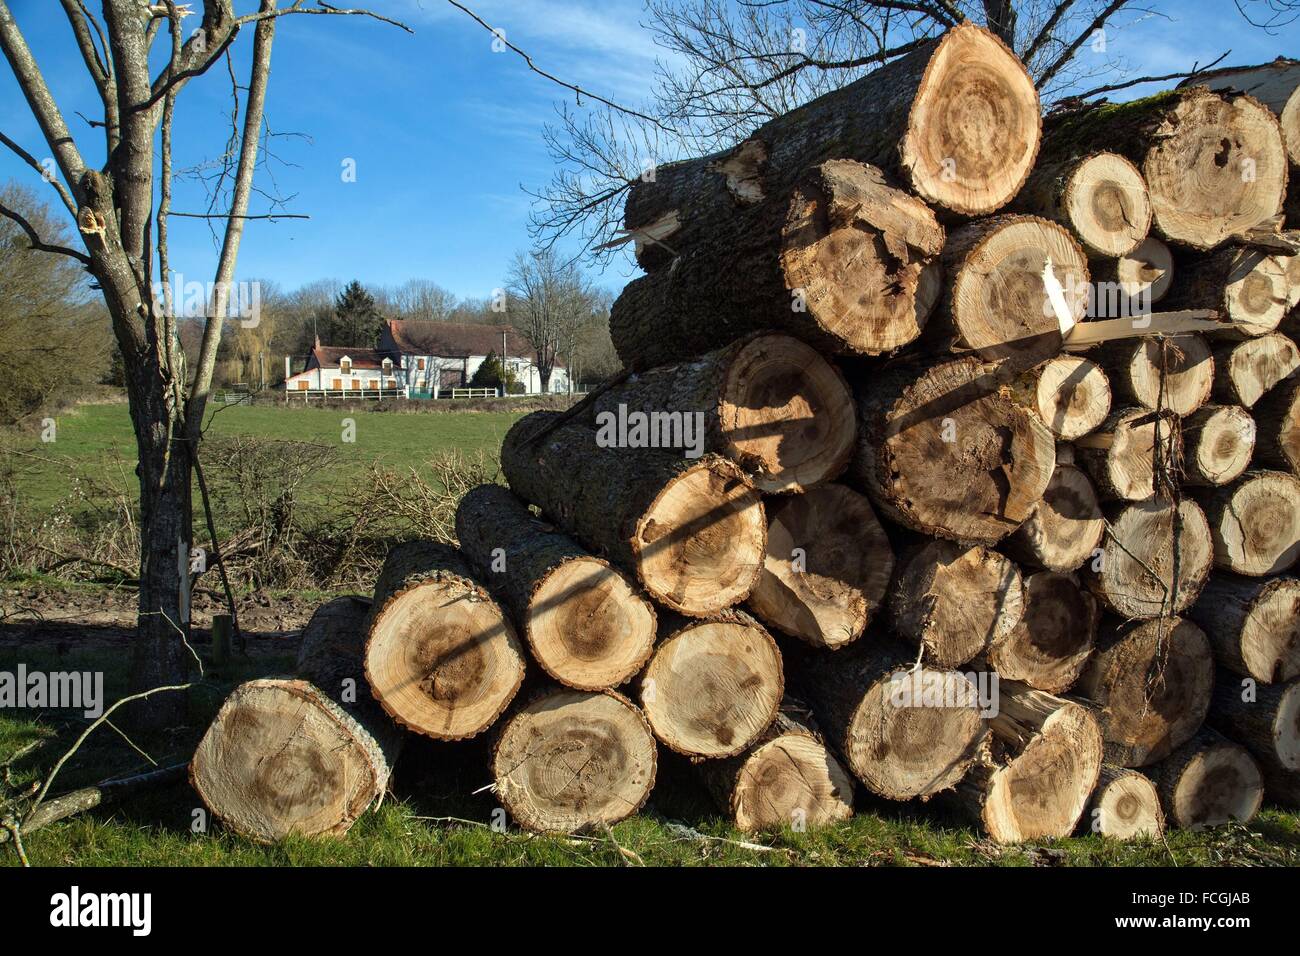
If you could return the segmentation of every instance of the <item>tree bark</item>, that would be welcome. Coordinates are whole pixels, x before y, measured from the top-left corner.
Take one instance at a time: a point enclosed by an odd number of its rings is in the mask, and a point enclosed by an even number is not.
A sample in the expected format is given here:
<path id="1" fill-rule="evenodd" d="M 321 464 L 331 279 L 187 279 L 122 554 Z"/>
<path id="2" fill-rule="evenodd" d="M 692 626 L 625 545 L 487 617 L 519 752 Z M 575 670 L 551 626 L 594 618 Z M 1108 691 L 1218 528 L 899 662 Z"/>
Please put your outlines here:
<path id="1" fill-rule="evenodd" d="M 1073 572 L 1095 556 L 1105 531 L 1105 520 L 1094 489 L 1086 474 L 1071 464 L 1058 464 L 1041 500 L 1032 508 L 1028 517 L 1004 542 L 1003 550 L 1023 564 L 1059 572 Z"/>
<path id="2" fill-rule="evenodd" d="M 1264 683 L 1285 682 L 1300 676 L 1300 580 L 1290 577 L 1261 579 L 1241 577 L 1227 572 L 1219 572 L 1210 577 L 1198 602 L 1187 613 L 1208 635 L 1218 663 L 1232 672 Z"/>
<path id="3" fill-rule="evenodd" d="M 1104 765 L 1084 819 L 1092 831 L 1110 839 L 1124 840 L 1143 839 L 1160 839 L 1164 831 L 1164 818 L 1157 790 L 1151 779 L 1139 772 L 1110 765 Z"/>
<path id="4" fill-rule="evenodd" d="M 1160 796 L 1163 809 L 1169 822 L 1178 827 L 1197 830 L 1234 822 L 1248 823 L 1260 809 L 1265 790 L 1259 766 L 1246 749 L 1208 728 L 1200 732 L 1150 771 Z"/>
<path id="5" fill-rule="evenodd" d="M 1288 472 L 1258 470 L 1246 472 L 1237 482 L 1225 487 L 1198 493 L 1198 498 L 1205 511 L 1213 544 L 1214 566 L 1248 576 L 1259 576 L 1283 573 L 1293 567 L 1300 556 L 1300 479 Z"/>
<path id="6" fill-rule="evenodd" d="M 1239 405 L 1249 409 L 1264 395 L 1300 369 L 1300 351 L 1292 339 L 1280 333 L 1269 334 L 1220 347 L 1214 351 L 1214 397 L 1222 403 Z"/>
<path id="7" fill-rule="evenodd" d="M 1136 167 L 1119 154 L 1104 152 L 1069 156 L 1049 155 L 1040 151 L 1037 164 L 1009 209 L 1014 212 L 1034 215 L 1050 219 L 1066 228 L 1089 256 L 1119 257 L 1132 253 L 1146 237 L 1151 223 L 1151 207 L 1145 183 Z"/>
<path id="8" fill-rule="evenodd" d="M 1007 633 L 993 639 L 987 651 L 987 660 L 1002 678 L 1023 683 L 1032 688 L 1055 694 L 1065 693 L 1076 682 L 1093 649 L 1100 616 L 1097 602 L 1069 576 L 1050 571 L 1041 571 L 1024 578 L 1023 611 L 1019 619 Z"/>
<path id="9" fill-rule="evenodd" d="M 1300 377 L 1281 383 L 1261 398 L 1254 409 L 1257 429 L 1256 442 L 1256 458 L 1261 465 L 1300 475 Z"/>
<path id="10" fill-rule="evenodd" d="M 1268 797 L 1274 802 L 1293 807 L 1300 806 L 1300 682 L 1293 681 L 1266 686 L 1244 687 L 1245 682 L 1221 679 L 1216 686 L 1209 718 L 1210 725 L 1248 750 L 1259 765 Z"/>
<path id="11" fill-rule="evenodd" d="M 1181 433 L 1184 445 L 1184 483 L 1188 485 L 1218 487 L 1236 480 L 1249 466 L 1255 445 L 1256 426 L 1253 418 L 1245 409 L 1234 405 L 1206 405 L 1184 420 Z"/>

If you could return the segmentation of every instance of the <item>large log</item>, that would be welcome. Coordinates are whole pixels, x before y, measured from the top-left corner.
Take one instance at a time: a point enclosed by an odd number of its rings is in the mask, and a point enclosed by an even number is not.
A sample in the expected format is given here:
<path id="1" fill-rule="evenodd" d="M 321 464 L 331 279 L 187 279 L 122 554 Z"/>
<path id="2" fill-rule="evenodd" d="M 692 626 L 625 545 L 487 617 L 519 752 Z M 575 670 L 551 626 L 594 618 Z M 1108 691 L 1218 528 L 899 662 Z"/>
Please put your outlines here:
<path id="1" fill-rule="evenodd" d="M 1090 801 L 1088 812 L 1084 818 L 1091 831 L 1111 839 L 1128 840 L 1148 838 L 1159 839 L 1164 832 L 1164 818 L 1157 790 L 1151 779 L 1139 772 L 1111 765 L 1103 765 L 1097 786 Z"/>
<path id="2" fill-rule="evenodd" d="M 1090 257 L 1090 272 L 1096 291 L 1097 301 L 1107 301 L 1109 311 L 1119 311 L 1123 308 L 1129 308 L 1129 314 L 1141 314 L 1149 310 L 1150 306 L 1164 298 L 1172 286 L 1175 270 L 1174 258 L 1167 244 L 1154 236 L 1148 236 L 1130 253 L 1116 257 Z M 1136 304 L 1147 308 L 1133 308 Z M 1109 306 L 1113 300 L 1115 308 Z"/>
<path id="3" fill-rule="evenodd" d="M 954 793 L 955 802 L 979 823 L 994 841 L 1004 844 L 1068 836 L 1075 830 L 1097 783 L 1102 764 L 1103 744 L 1098 722 L 1087 707 L 1011 681 L 999 683 L 999 712 L 990 719 L 991 752 L 975 765 Z"/>
<path id="4" fill-rule="evenodd" d="M 453 547 L 431 541 L 413 541 L 390 549 L 377 581 L 374 602 L 366 623 L 365 676 L 374 696 L 393 719 L 408 729 L 436 739 L 455 740 L 474 736 L 492 725 L 514 697 L 524 678 L 526 654 L 507 615 L 473 574 L 467 560 Z"/>
<path id="5" fill-rule="evenodd" d="M 1181 458 L 1182 444 L 1176 415 L 1166 409 L 1158 413 L 1144 407 L 1123 407 L 1115 410 L 1095 432 L 1076 441 L 1076 458 L 1086 468 L 1100 497 L 1104 500 L 1143 501 L 1157 492 L 1156 477 L 1160 464 L 1172 469 Z"/>
<path id="6" fill-rule="evenodd" d="M 1209 578 L 1198 602 L 1186 613 L 1208 634 L 1218 664 L 1233 672 L 1263 683 L 1284 682 L 1300 676 L 1300 580 L 1290 577 L 1260 579 L 1243 577 L 1220 571 Z"/>
<path id="7" fill-rule="evenodd" d="M 1094 703 L 1105 740 L 1107 761 L 1126 767 L 1145 766 L 1159 761 L 1191 738 L 1202 724 L 1209 707 L 1214 679 L 1214 662 L 1207 637 L 1193 622 L 1176 618 L 1163 618 L 1125 625 L 1112 622 L 1103 628 L 1094 652 L 1072 692 Z"/>
<path id="8" fill-rule="evenodd" d="M 915 667 L 915 655 L 906 646 L 872 632 L 864 638 L 837 653 L 810 653 L 798 670 L 798 682 L 830 744 L 842 756 L 851 772 L 874 794 L 896 800 L 926 798 L 955 786 L 977 755 L 987 733 L 975 687 L 958 672 Z"/>
<path id="9" fill-rule="evenodd" d="M 1023 602 L 1021 574 L 1012 561 L 981 546 L 966 546 L 943 540 L 930 540 L 916 547 L 903 557 L 889 598 L 890 623 L 894 631 L 910 643 L 920 647 L 922 660 L 938 668 L 955 668 L 970 661 L 991 644 L 1004 639 L 1022 618 Z"/>
<path id="10" fill-rule="evenodd" d="M 1093 486 L 1085 473 L 1074 465 L 1058 463 L 1040 502 L 1033 507 L 1027 519 L 1003 542 L 1003 550 L 1021 563 L 1060 572 L 1073 572 L 1094 556 L 1105 531 L 1105 520 Z"/>
<path id="11" fill-rule="evenodd" d="M 1198 75 L 1182 82 L 1179 86 L 1200 85 L 1218 91 L 1234 90 L 1249 94 L 1269 108 L 1279 119 L 1291 164 L 1300 168 L 1300 61 L 1279 56 L 1272 62 L 1256 66 L 1229 67 Z"/>
<path id="12" fill-rule="evenodd" d="M 1269 109 L 1249 96 L 1213 93 L 1202 87 L 1191 87 L 1121 104 L 1103 103 L 1049 118 L 1044 128 L 1044 148 L 1052 151 L 1105 149 L 1125 155 L 1138 166 L 1146 182 L 1152 207 L 1154 230 L 1166 239 L 1200 249 L 1210 249 L 1275 217 L 1281 210 L 1286 189 L 1287 159 L 1278 122 Z"/>
<path id="13" fill-rule="evenodd" d="M 1260 464 L 1300 475 L 1300 377 L 1279 384 L 1259 400 L 1254 410 L 1256 421 L 1256 455 Z"/>
<path id="14" fill-rule="evenodd" d="M 850 819 L 853 811 L 853 779 L 826 747 L 806 706 L 787 697 L 769 728 L 744 753 L 731 758 L 701 761 L 697 766 L 703 782 L 720 809 L 740 831 L 751 832 L 789 828 L 799 832 Z"/>
<path id="15" fill-rule="evenodd" d="M 1108 608 L 1124 619 L 1152 619 L 1161 615 L 1182 613 L 1195 602 L 1211 570 L 1213 550 L 1208 523 L 1201 508 L 1191 499 L 1182 499 L 1175 507 L 1168 499 L 1157 498 L 1109 507 L 1108 526 L 1101 553 L 1080 571 L 1087 587 Z"/>
<path id="16" fill-rule="evenodd" d="M 1235 821 L 1245 823 L 1253 819 L 1262 804 L 1264 788 L 1259 766 L 1245 748 L 1206 727 L 1149 772 L 1156 784 L 1167 820 L 1174 826 L 1196 830 L 1225 824 Z"/>
<path id="17" fill-rule="evenodd" d="M 670 749 L 687 756 L 712 758 L 733 756 L 748 748 L 771 723 L 780 704 L 785 684 L 782 656 L 774 640 L 757 621 L 740 611 L 726 611 L 709 620 L 687 620 L 670 615 L 661 624 L 661 639 L 641 678 L 640 701 L 655 736 Z"/>
<path id="18" fill-rule="evenodd" d="M 1023 404 L 1032 409 L 1059 440 L 1072 441 L 1094 430 L 1103 423 L 1110 411 L 1112 392 L 1106 373 L 1095 363 L 1086 358 L 1070 355 L 1058 355 L 1033 368 L 1013 384 L 1013 393 Z"/>
<path id="19" fill-rule="evenodd" d="M 1055 467 L 1055 444 L 1049 429 L 1029 410 L 1005 394 L 1003 371 L 972 356 L 932 365 L 899 361 L 873 371 L 856 382 L 860 422 L 860 441 L 849 474 L 888 517 L 924 534 L 986 545 L 996 543 L 1021 524 L 1042 497 Z"/>
<path id="20" fill-rule="evenodd" d="M 657 623 L 652 605 L 618 570 L 602 559 L 594 556 L 548 523 L 534 516 L 526 505 L 502 486 L 490 484 L 473 488 L 461 498 L 456 515 L 456 533 L 462 550 L 492 594 L 509 612 L 540 666 L 556 681 L 581 690 L 597 690 L 620 685 L 641 670 L 653 649 Z"/>
<path id="21" fill-rule="evenodd" d="M 1050 571 L 1041 571 L 1024 578 L 1023 611 L 1018 622 L 1005 634 L 992 640 L 987 653 L 987 660 L 1002 678 L 1017 681 L 1039 690 L 1057 694 L 1065 692 L 1074 684 L 1092 652 L 1100 616 L 1097 602 L 1091 595 L 1081 589 L 1071 576 Z"/>
<path id="22" fill-rule="evenodd" d="M 273 842 L 290 835 L 342 835 L 385 791 L 404 735 L 366 693 L 362 668 L 366 603 L 353 597 L 339 597 L 317 609 L 304 630 L 295 679 L 258 679 L 241 684 L 228 697 L 197 747 L 189 767 L 190 782 L 206 806 L 232 830 L 256 842 Z"/>
<path id="23" fill-rule="evenodd" d="M 800 495 L 767 501 L 768 529 L 765 562 L 748 601 L 749 609 L 768 626 L 818 646 L 836 648 L 857 639 L 880 610 L 895 564 L 890 543 L 867 498 L 844 486 L 829 483 Z"/>
<path id="24" fill-rule="evenodd" d="M 846 160 L 832 160 L 808 170 L 789 192 L 744 213 L 723 218 L 664 269 L 636 279 L 626 286 L 611 309 L 610 334 L 625 368 L 642 369 L 685 359 L 725 344 L 749 332 L 770 329 L 786 331 L 825 351 L 874 355 L 890 352 L 916 339 L 927 320 L 935 295 L 933 270 L 945 233 L 926 204 L 887 183 L 878 169 Z"/>
<path id="25" fill-rule="evenodd" d="M 618 428 L 620 422 L 644 418 L 653 432 L 671 427 L 675 417 L 703 414 L 702 434 L 694 435 L 698 447 L 737 461 L 761 492 L 798 492 L 837 476 L 847 465 L 855 444 L 856 422 L 852 393 L 839 370 L 806 344 L 785 334 L 758 334 L 691 360 L 633 375 L 600 393 L 591 406 L 595 422 Z"/>
<path id="26" fill-rule="evenodd" d="M 544 692 L 512 715 L 503 725 L 491 758 L 496 795 L 518 825 L 536 832 L 579 832 L 607 827 L 632 815 L 644 804 L 654 785 L 657 761 L 656 744 L 644 717 L 625 697 L 612 691 L 584 692 L 563 688 Z"/>
<path id="27" fill-rule="evenodd" d="M 1218 348 L 1214 353 L 1215 380 L 1214 395 L 1222 403 L 1240 405 L 1249 409 L 1262 397 L 1277 385 L 1300 370 L 1300 350 L 1291 338 L 1281 333 L 1270 333 L 1254 338 L 1250 338 Z"/>
<path id="28" fill-rule="evenodd" d="M 515 494 L 540 507 L 548 519 L 609 560 L 633 573 L 652 597 L 675 611 L 702 617 L 745 599 L 761 567 L 765 544 L 766 524 L 761 500 L 737 464 L 710 453 L 694 460 L 664 449 L 648 447 L 602 447 L 593 429 L 579 422 L 561 418 L 562 413 L 543 411 L 521 418 L 507 433 L 501 449 L 501 468 Z"/>
<path id="29" fill-rule="evenodd" d="M 1158 408 L 1166 409 L 1179 416 L 1188 416 L 1209 400 L 1215 375 L 1215 364 L 1210 349 L 1202 337 L 1195 335 L 1181 335 L 1170 338 L 1126 339 L 1104 344 L 1091 353 L 1091 357 L 1105 368 L 1117 406 L 1135 405 L 1154 410 Z"/>
<path id="30" fill-rule="evenodd" d="M 638 258 L 647 270 L 662 266 L 673 251 L 689 249 L 699 228 L 733 215 L 736 209 L 782 192 L 806 167 L 829 159 L 848 158 L 882 167 L 927 202 L 964 215 L 984 215 L 1001 207 L 1017 193 L 1035 162 L 1041 126 L 1038 97 L 1026 69 L 992 33 L 965 22 L 852 83 L 767 122 L 736 147 L 708 156 L 662 166 L 630 188 L 625 209 L 625 227 L 637 238 L 659 237 L 654 246 L 639 240 Z"/>
<path id="31" fill-rule="evenodd" d="M 1256 422 L 1244 408 L 1234 405 L 1204 405 L 1183 421 L 1181 433 L 1184 447 L 1184 483 L 1188 485 L 1218 487 L 1232 482 L 1242 475 L 1249 466 L 1255 448 Z"/>
<path id="32" fill-rule="evenodd" d="M 1228 333 L 1240 337 L 1260 336 L 1274 331 L 1294 303 L 1295 290 L 1287 259 L 1258 249 L 1228 245 L 1202 254 L 1189 254 L 1179 259 L 1178 277 L 1162 305 L 1169 310 L 1192 309 L 1214 309 L 1237 326 Z"/>
<path id="33" fill-rule="evenodd" d="M 1213 542 L 1214 566 L 1248 576 L 1274 575 L 1287 571 L 1300 559 L 1300 478 L 1287 472 L 1258 470 L 1246 472 L 1238 481 L 1225 487 L 1199 493 L 1199 499 L 1204 508 Z"/>
<path id="34" fill-rule="evenodd" d="M 1209 718 L 1210 725 L 1248 750 L 1259 764 L 1268 797 L 1274 802 L 1293 807 L 1300 806 L 1300 682 L 1294 680 L 1269 686 L 1245 686 L 1249 681 L 1221 679 L 1216 686 Z"/>
<path id="35" fill-rule="evenodd" d="M 1111 152 L 1097 152 L 1088 155 L 1050 156 L 1041 153 L 1035 168 L 1009 208 L 1013 211 L 1046 217 L 1066 227 L 1089 256 L 1123 256 L 1133 252 L 1146 237 L 1151 223 L 1151 205 L 1141 173 L 1128 159 Z"/>

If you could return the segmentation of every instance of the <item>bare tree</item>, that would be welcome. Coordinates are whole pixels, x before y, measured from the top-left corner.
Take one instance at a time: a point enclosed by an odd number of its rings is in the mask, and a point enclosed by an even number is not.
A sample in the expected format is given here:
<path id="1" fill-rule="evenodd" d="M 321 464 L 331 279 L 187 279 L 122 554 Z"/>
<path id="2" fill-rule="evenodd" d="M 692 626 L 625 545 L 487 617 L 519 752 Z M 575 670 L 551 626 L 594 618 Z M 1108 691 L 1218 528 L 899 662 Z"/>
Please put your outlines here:
<path id="1" fill-rule="evenodd" d="M 507 285 L 507 312 L 510 323 L 532 344 L 542 392 L 550 391 L 550 378 L 559 359 L 571 364 L 584 326 L 590 323 L 597 301 L 595 293 L 573 264 L 562 260 L 553 248 L 544 248 L 527 253 L 517 253 L 509 270 Z"/>
<path id="2" fill-rule="evenodd" d="M 449 321 L 458 303 L 455 295 L 435 282 L 425 279 L 410 279 L 394 289 L 385 291 L 379 296 L 391 310 L 402 318 L 429 321 Z"/>

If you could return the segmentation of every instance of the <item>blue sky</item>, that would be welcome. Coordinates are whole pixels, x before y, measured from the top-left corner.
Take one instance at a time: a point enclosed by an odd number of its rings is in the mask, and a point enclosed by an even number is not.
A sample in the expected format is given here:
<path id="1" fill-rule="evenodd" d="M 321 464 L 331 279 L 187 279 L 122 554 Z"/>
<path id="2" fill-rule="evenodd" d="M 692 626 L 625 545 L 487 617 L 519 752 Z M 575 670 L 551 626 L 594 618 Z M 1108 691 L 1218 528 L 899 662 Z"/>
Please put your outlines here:
<path id="1" fill-rule="evenodd" d="M 295 196 L 287 211 L 311 215 L 310 221 L 250 222 L 240 255 L 240 278 L 272 279 L 287 289 L 323 277 L 391 285 L 409 278 L 430 278 L 461 296 L 485 297 L 502 284 L 511 255 L 529 244 L 526 228 L 529 201 L 520 186 L 541 187 L 552 170 L 540 133 L 563 92 L 534 74 L 512 53 L 493 53 L 490 34 L 442 0 L 370 0 L 370 8 L 408 21 L 416 35 L 357 18 L 299 17 L 282 20 L 277 31 L 267 114 L 273 130 L 303 135 L 276 139 L 275 151 L 287 165 L 272 166 L 282 194 Z M 650 89 L 658 50 L 641 26 L 642 0 L 471 0 L 469 4 L 550 72 L 622 102 L 634 105 Z M 1228 63 L 1251 63 L 1298 51 L 1300 24 L 1272 37 L 1246 24 L 1229 0 L 1166 0 L 1153 5 L 1173 18 L 1145 17 L 1110 31 L 1108 46 L 1139 75 L 1168 73 L 1232 50 Z M 8 0 L 91 163 L 100 163 L 99 139 L 75 116 L 74 109 L 93 117 L 98 102 L 56 0 Z M 220 153 L 228 124 L 229 86 L 223 72 L 192 83 L 178 101 L 176 166 L 192 165 Z M 172 264 L 189 279 L 209 279 L 216 252 L 205 224 L 174 219 Z M 48 153 L 8 70 L 0 66 L 0 128 L 40 158 Z M 13 178 L 43 187 L 27 166 L 0 150 L 0 182 Z M 173 207 L 182 211 L 203 211 L 203 193 L 181 183 Z M 616 265 L 595 280 L 617 290 L 632 270 Z M 356 182 L 342 182 L 343 163 L 355 159 Z M 245 58 L 251 43 L 251 31 L 236 45 Z"/>

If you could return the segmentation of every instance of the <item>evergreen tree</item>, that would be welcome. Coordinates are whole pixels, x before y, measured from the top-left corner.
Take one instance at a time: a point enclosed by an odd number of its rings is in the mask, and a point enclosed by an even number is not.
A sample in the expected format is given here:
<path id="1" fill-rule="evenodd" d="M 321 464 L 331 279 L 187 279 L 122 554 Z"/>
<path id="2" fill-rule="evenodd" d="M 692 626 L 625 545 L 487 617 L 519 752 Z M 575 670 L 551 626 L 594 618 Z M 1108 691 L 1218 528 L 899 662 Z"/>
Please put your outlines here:
<path id="1" fill-rule="evenodd" d="M 469 388 L 495 388 L 502 389 L 502 394 L 511 394 L 516 388 L 518 383 L 513 370 L 503 369 L 503 363 L 494 350 L 490 350 L 476 370 L 469 382 Z M 506 383 L 503 389 L 503 377 Z"/>
<path id="2" fill-rule="evenodd" d="M 323 344 L 359 348 L 376 348 L 383 326 L 383 318 L 379 311 L 374 298 L 358 281 L 352 280 L 337 297 L 328 339 L 322 336 Z"/>

